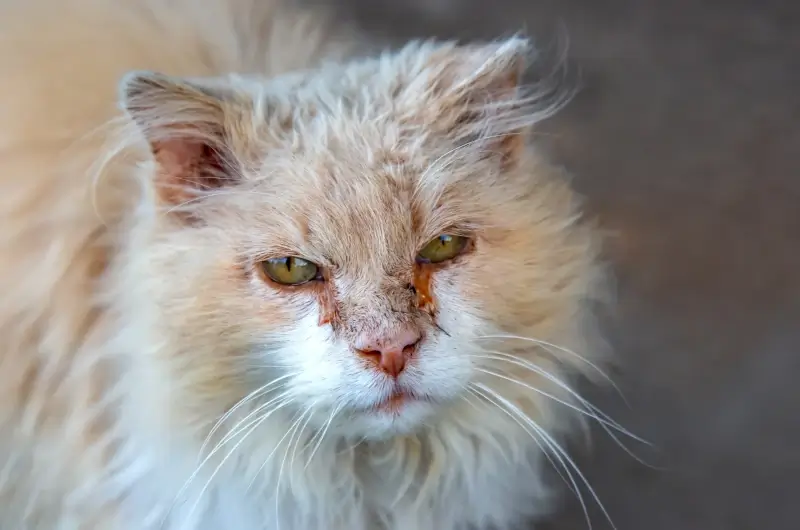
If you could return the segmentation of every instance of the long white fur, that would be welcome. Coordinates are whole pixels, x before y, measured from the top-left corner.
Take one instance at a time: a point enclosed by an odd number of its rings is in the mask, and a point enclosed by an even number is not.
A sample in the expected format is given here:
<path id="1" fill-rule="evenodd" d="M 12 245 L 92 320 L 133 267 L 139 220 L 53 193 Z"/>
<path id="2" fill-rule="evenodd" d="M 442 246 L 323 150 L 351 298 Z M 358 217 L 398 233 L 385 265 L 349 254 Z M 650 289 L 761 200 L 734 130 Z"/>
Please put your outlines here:
<path id="1" fill-rule="evenodd" d="M 529 203 L 541 216 L 542 252 L 559 252 L 563 242 L 582 264 L 559 271 L 541 270 L 541 298 L 557 300 L 550 283 L 571 282 L 568 299 L 546 336 L 512 339 L 480 309 L 463 303 L 463 295 L 446 274 L 435 280 L 441 329 L 459 332 L 434 334 L 405 376 L 416 391 L 436 398 L 434 403 L 412 403 L 399 416 L 354 413 L 375 404 L 388 390 L 357 362 L 348 345 L 319 323 L 319 310 L 305 305 L 291 324 L 263 336 L 240 332 L 259 347 L 241 354 L 260 379 L 246 382 L 253 399 L 197 405 L 220 423 L 191 424 L 170 405 L 182 402 L 193 381 L 181 378 L 183 357 L 163 361 L 175 338 L 163 330 L 150 287 L 132 270 L 145 270 L 151 257 L 126 251 L 148 245 L 180 245 L 179 239 L 156 234 L 165 222 L 146 177 L 154 172 L 141 134 L 116 107 L 115 92 L 126 71 L 146 69 L 182 76 L 230 76 L 253 105 L 252 135 L 268 146 L 276 140 L 263 133 L 292 112 L 301 124 L 288 144 L 324 152 L 335 133 L 351 142 L 347 163 L 383 144 L 389 150 L 410 134 L 401 127 L 381 129 L 371 109 L 384 107 L 398 62 L 410 80 L 444 75 L 429 66 L 432 57 L 456 50 L 455 44 L 413 43 L 398 53 L 353 64 L 344 80 L 334 63 L 349 54 L 348 37 L 337 37 L 318 17 L 277 7 L 272 0 L 2 0 L 0 7 L 0 71 L 5 75 L 0 94 L 0 180 L 5 191 L 0 236 L 4 245 L 0 266 L 2 356 L 0 362 L 0 527 L 18 530 L 375 530 L 511 529 L 553 506 L 543 467 L 555 460 L 574 483 L 581 482 L 557 441 L 585 417 L 599 415 L 571 392 L 572 375 L 591 369 L 557 347 L 584 347 L 583 301 L 594 294 L 593 246 L 579 229 L 572 196 L 549 178 L 553 171 L 532 153 L 529 169 L 541 170 L 541 195 Z M 432 203 L 460 177 L 453 162 L 485 168 L 484 181 L 497 177 L 480 151 L 464 149 L 467 141 L 481 143 L 533 124 L 555 110 L 532 97 L 483 104 L 484 120 L 428 165 L 415 193 Z M 318 67 L 308 95 L 336 116 L 336 83 L 354 85 L 384 69 L 383 84 L 339 121 L 307 123 L 292 105 L 293 88 L 308 74 L 288 72 Z M 472 69 L 459 71 L 466 84 L 484 76 L 487 69 L 503 69 L 528 43 L 516 37 L 479 51 Z M 286 170 L 313 185 L 316 178 L 285 159 L 257 161 L 242 170 L 254 184 L 238 207 L 257 209 L 258 183 Z M 239 235 L 215 233 L 193 252 L 210 261 Z M 238 213 L 226 210 L 224 190 L 206 197 L 201 207 L 230 223 Z M 395 103 L 399 108 L 430 96 L 431 89 L 409 87 Z M 98 283 L 89 273 L 99 261 L 115 271 L 113 284 Z M 87 257 L 87 248 L 110 253 L 112 263 Z M 455 82 L 450 95 L 455 98 L 463 88 Z"/>

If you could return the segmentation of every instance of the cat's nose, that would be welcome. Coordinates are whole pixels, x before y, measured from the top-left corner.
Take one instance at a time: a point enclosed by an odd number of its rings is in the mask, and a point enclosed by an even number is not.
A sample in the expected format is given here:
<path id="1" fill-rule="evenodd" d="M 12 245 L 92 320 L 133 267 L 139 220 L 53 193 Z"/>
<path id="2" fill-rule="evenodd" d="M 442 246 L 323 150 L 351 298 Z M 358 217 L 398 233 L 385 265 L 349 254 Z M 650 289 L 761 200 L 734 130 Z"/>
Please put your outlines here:
<path id="1" fill-rule="evenodd" d="M 380 333 L 362 333 L 355 342 L 354 347 L 358 354 L 375 365 L 378 369 L 395 378 L 403 371 L 408 360 L 414 353 L 421 339 L 421 334 L 419 330 L 411 326 L 404 326 L 388 332 Z"/>

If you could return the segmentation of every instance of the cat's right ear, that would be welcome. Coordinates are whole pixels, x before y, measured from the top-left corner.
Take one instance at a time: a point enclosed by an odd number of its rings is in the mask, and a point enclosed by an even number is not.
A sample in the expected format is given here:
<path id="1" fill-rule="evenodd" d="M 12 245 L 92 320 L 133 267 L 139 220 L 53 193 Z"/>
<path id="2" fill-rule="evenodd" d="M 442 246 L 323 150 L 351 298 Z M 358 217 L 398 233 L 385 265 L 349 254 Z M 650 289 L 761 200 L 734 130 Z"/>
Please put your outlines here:
<path id="1" fill-rule="evenodd" d="M 226 116 L 235 105 L 226 89 L 151 72 L 131 72 L 122 79 L 119 90 L 120 104 L 149 146 L 156 163 L 155 184 L 159 201 L 171 211 L 180 212 L 180 207 L 207 193 L 234 183 L 239 178 L 226 127 Z"/>

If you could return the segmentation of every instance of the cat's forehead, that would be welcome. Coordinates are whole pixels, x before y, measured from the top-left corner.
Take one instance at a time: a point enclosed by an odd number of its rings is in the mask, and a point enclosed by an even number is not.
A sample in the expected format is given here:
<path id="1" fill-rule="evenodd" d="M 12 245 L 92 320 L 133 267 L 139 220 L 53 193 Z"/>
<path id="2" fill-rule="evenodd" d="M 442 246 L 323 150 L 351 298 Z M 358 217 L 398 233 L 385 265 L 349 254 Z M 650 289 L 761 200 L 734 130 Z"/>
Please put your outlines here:
<path id="1" fill-rule="evenodd" d="M 476 49 L 420 45 L 376 59 L 337 65 L 245 86 L 244 99 L 252 97 L 255 102 L 244 114 L 230 113 L 229 128 L 233 153 L 242 154 L 246 190 L 253 193 L 237 210 L 253 221 L 254 230 L 265 230 L 274 241 L 285 241 L 285 250 L 298 249 L 306 255 L 368 253 L 381 261 L 391 254 L 415 253 L 419 245 L 445 231 L 462 229 L 490 219 L 506 198 L 521 194 L 498 182 L 508 147 L 492 140 L 505 127 L 517 128 L 515 106 L 506 103 L 508 72 L 516 73 L 517 44 L 511 43 Z"/>
<path id="2" fill-rule="evenodd" d="M 385 261 L 386 256 L 410 252 L 427 229 L 424 225 L 430 216 L 430 206 L 418 189 L 419 169 L 410 165 L 387 163 L 374 164 L 364 163 L 345 164 L 340 160 L 327 163 L 322 159 L 296 157 L 291 167 L 284 166 L 279 183 L 274 178 L 262 180 L 258 188 L 271 188 L 271 215 L 269 220 L 281 219 L 280 225 L 271 227 L 291 238 L 291 244 L 310 252 L 321 252 L 338 262 L 348 261 L 355 253 L 361 255 L 359 260 L 379 259 Z M 250 204 L 251 211 L 259 212 L 262 203 L 255 193 Z"/>
<path id="3" fill-rule="evenodd" d="M 280 144 L 266 148 L 254 175 L 257 187 L 269 189 L 280 196 L 282 203 L 306 217 L 310 224 L 327 225 L 343 230 L 351 230 L 365 219 L 390 223 L 410 223 L 413 230 L 422 231 L 433 210 L 448 210 L 452 216 L 463 199 L 474 198 L 475 184 L 468 176 L 480 168 L 470 162 L 468 153 L 445 160 L 442 155 L 451 150 L 451 138 L 420 127 L 413 131 L 398 117 L 387 111 L 379 120 L 339 112 L 329 115 L 319 114 L 296 123 Z"/>
<path id="4" fill-rule="evenodd" d="M 238 201 L 238 214 L 232 221 L 240 228 L 243 220 L 254 250 L 278 254 L 299 254 L 322 264 L 334 264 L 341 270 L 359 274 L 366 271 L 392 275 L 394 270 L 406 270 L 421 246 L 440 233 L 453 229 L 462 229 L 476 220 L 477 209 L 466 204 L 477 195 L 465 184 L 452 183 L 441 188 L 423 185 L 428 179 L 446 181 L 450 178 L 428 163 L 417 163 L 404 156 L 402 150 L 387 150 L 379 142 L 373 146 L 362 140 L 361 148 L 346 153 L 318 146 L 308 152 L 303 150 L 272 153 L 258 171 L 262 176 L 249 183 L 243 194 L 219 199 Z"/>
<path id="5" fill-rule="evenodd" d="M 288 154 L 314 160 L 316 164 L 325 165 L 329 172 L 338 171 L 336 166 L 367 169 L 391 165 L 424 164 L 427 156 L 440 145 L 447 142 L 447 137 L 435 135 L 441 131 L 432 101 L 426 101 L 424 94 L 414 97 L 399 97 L 400 92 L 393 89 L 392 80 L 384 80 L 377 74 L 365 74 L 355 79 L 332 86 L 323 79 L 311 78 L 308 87 L 300 86 L 289 92 L 272 96 L 270 104 L 269 129 L 260 132 L 279 141 L 278 149 L 265 152 L 267 158 Z"/>

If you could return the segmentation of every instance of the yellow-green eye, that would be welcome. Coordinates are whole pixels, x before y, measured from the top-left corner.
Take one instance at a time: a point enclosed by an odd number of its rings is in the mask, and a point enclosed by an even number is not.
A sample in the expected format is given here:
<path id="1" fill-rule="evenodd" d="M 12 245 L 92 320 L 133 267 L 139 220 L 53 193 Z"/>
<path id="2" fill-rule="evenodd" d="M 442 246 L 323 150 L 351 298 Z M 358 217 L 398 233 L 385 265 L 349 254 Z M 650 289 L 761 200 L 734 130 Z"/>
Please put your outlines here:
<path id="1" fill-rule="evenodd" d="M 454 235 L 442 234 L 427 244 L 419 253 L 417 260 L 430 263 L 439 263 L 450 260 L 454 258 L 464 251 L 469 241 L 468 238 Z"/>
<path id="2" fill-rule="evenodd" d="M 260 266 L 266 275 L 272 280 L 277 283 L 285 285 L 297 285 L 305 283 L 318 278 L 319 268 L 314 263 L 298 257 L 284 257 L 280 258 L 274 258 L 261 262 Z"/>

